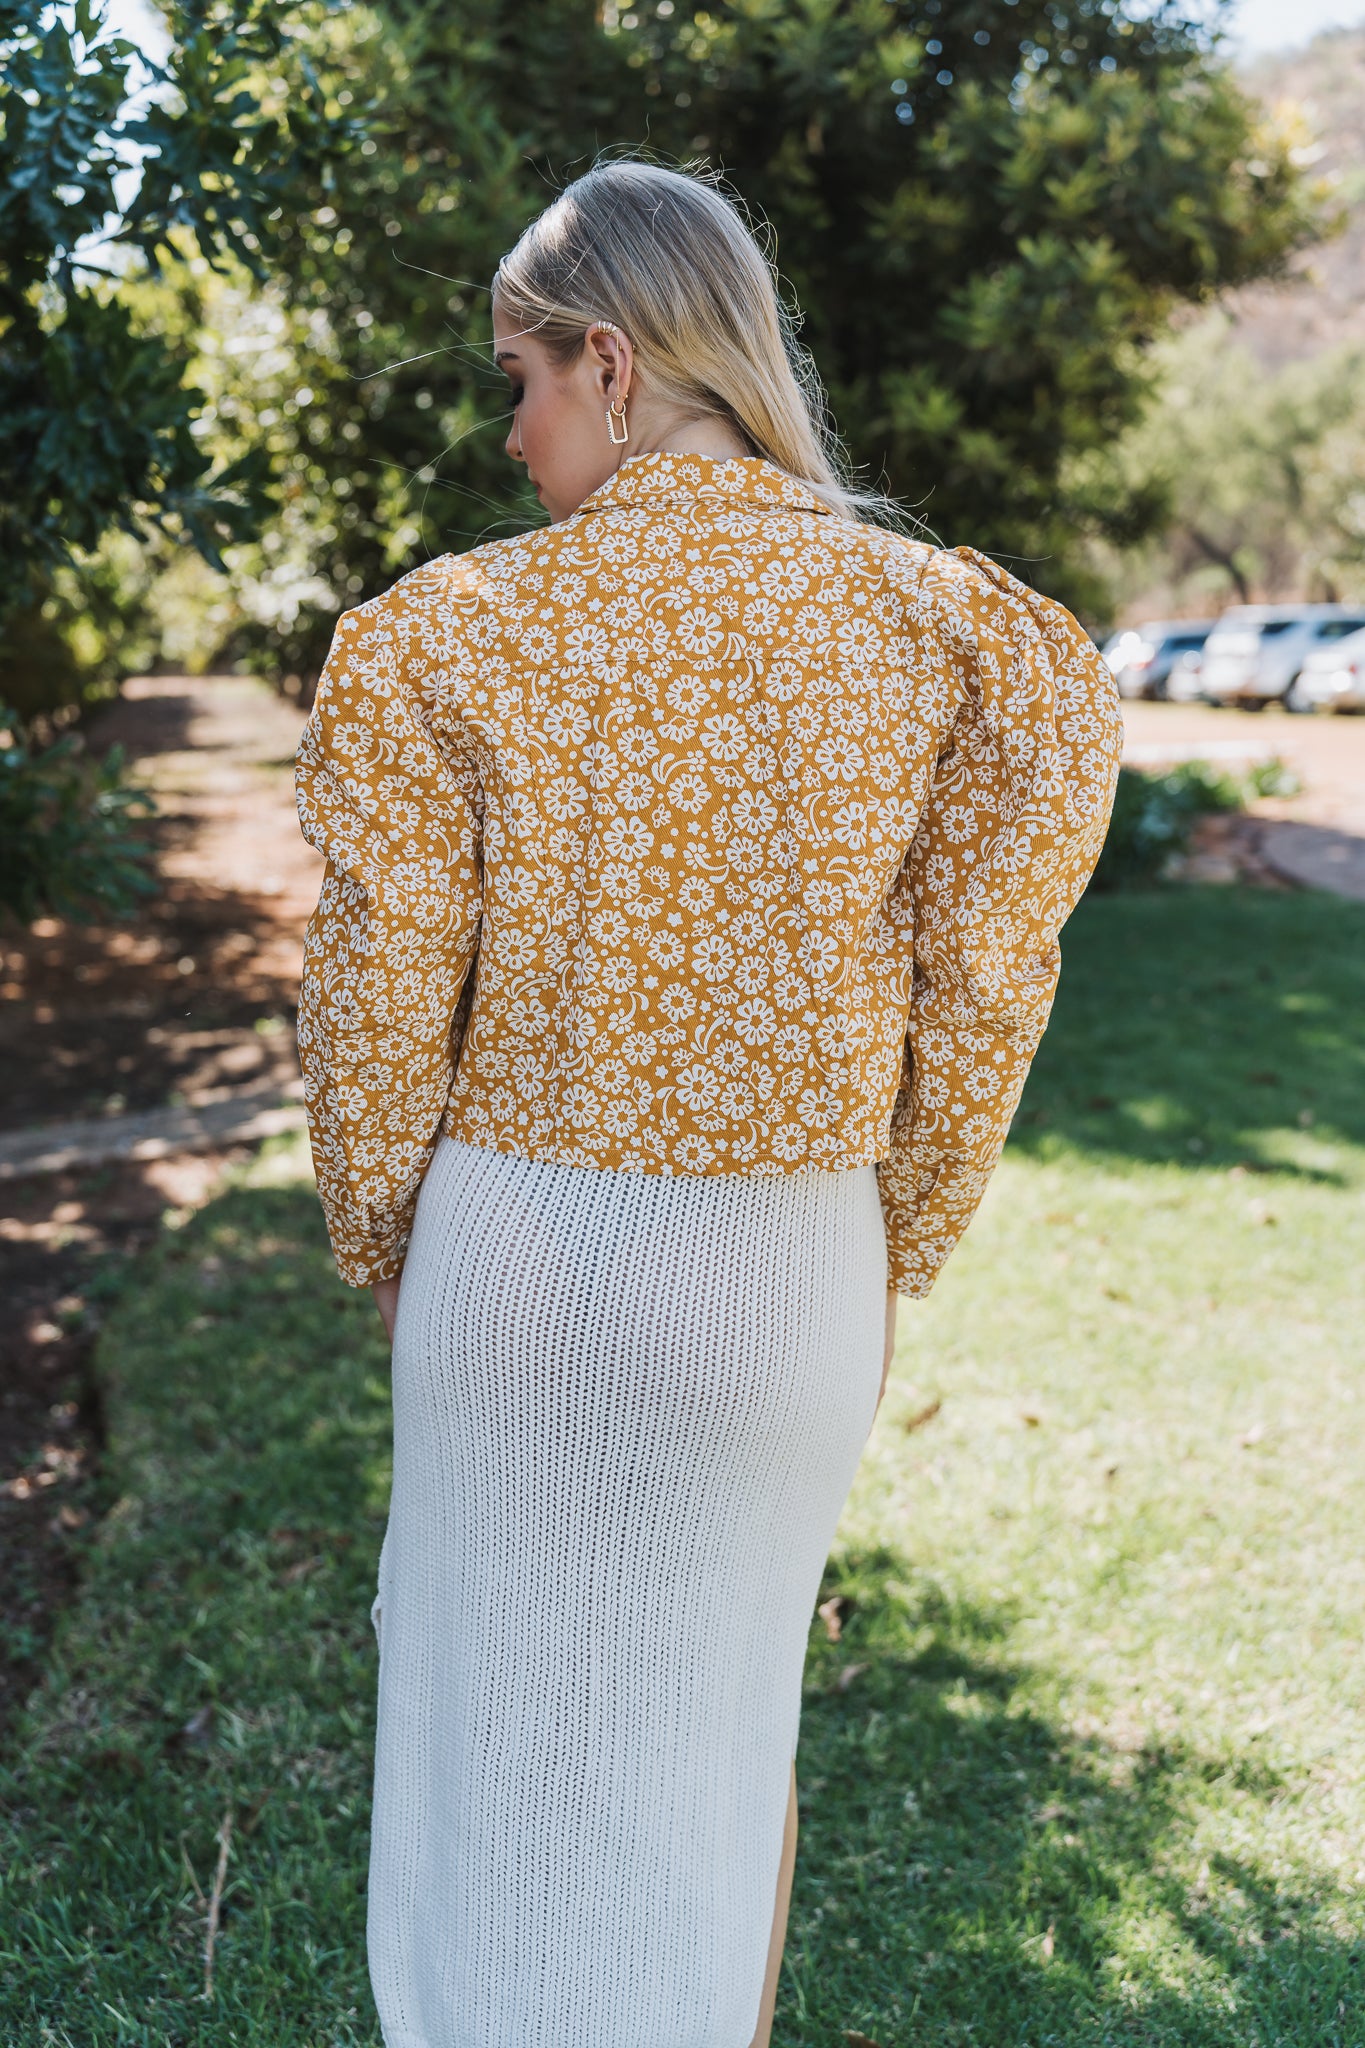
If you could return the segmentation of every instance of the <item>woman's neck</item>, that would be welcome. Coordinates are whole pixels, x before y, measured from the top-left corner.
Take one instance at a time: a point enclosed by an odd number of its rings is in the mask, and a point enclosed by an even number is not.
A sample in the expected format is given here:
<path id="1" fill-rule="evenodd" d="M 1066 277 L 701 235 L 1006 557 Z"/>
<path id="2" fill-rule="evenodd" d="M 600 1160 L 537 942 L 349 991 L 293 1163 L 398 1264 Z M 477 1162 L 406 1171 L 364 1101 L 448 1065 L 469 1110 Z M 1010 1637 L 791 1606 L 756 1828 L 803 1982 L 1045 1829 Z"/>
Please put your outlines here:
<path id="1" fill-rule="evenodd" d="M 720 460 L 750 457 L 751 451 L 728 421 L 715 415 L 697 420 L 662 424 L 658 430 L 630 449 L 629 454 L 665 454 L 694 455 Z"/>

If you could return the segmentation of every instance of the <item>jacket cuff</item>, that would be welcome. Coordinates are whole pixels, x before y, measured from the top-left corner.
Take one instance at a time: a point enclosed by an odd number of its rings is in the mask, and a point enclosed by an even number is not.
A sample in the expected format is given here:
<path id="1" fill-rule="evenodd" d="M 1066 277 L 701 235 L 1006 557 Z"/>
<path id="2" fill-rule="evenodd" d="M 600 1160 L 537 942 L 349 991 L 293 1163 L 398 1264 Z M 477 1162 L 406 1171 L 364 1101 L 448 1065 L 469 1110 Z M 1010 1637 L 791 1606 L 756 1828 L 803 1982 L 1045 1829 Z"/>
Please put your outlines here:
<path id="1" fill-rule="evenodd" d="M 361 1221 L 344 1209 L 333 1208 L 324 1198 L 323 1206 L 332 1252 L 340 1278 L 347 1285 L 354 1288 L 369 1287 L 379 1281 L 398 1277 L 404 1269 L 410 1239 L 413 1203 L 403 1217 L 394 1219 L 393 1227 L 376 1231 L 373 1227 L 366 1229 Z"/>
<path id="2" fill-rule="evenodd" d="M 380 1281 L 400 1277 L 405 1264 L 406 1246 L 400 1252 L 376 1252 L 368 1256 L 348 1254 L 333 1250 L 339 1276 L 346 1285 L 358 1289 L 372 1286 Z"/>
<path id="3" fill-rule="evenodd" d="M 921 1299 L 928 1295 L 956 1240 L 945 1245 L 911 1237 L 900 1238 L 888 1218 L 888 1284 L 900 1295 L 910 1299 Z"/>

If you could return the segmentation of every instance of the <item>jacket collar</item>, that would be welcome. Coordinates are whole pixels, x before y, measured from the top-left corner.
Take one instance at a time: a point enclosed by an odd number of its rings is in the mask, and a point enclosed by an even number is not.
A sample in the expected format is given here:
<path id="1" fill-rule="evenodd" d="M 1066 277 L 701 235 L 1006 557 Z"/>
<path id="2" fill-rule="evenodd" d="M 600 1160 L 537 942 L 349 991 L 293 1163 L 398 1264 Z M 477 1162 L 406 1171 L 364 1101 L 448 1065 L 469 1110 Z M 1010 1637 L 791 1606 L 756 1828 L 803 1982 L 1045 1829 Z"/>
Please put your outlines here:
<path id="1" fill-rule="evenodd" d="M 667 502 L 721 501 L 735 505 L 776 506 L 812 512 L 828 511 L 807 487 L 767 460 L 751 457 L 721 459 L 691 454 L 649 453 L 626 458 L 617 470 L 577 508 L 579 514 L 623 507 L 656 507 Z"/>

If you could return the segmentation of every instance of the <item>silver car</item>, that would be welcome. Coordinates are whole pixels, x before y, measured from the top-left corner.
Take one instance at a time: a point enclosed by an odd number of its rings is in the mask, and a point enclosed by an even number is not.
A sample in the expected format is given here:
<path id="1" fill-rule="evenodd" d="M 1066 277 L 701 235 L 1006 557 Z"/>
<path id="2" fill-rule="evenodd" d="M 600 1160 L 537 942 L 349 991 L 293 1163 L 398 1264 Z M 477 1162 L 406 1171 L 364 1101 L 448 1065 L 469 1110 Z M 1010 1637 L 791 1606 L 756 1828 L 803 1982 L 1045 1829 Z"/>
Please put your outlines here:
<path id="1" fill-rule="evenodd" d="M 1114 634 L 1102 649 L 1104 657 L 1114 674 L 1120 696 L 1128 698 L 1165 698 L 1168 678 L 1183 656 L 1199 652 L 1214 622 L 1203 619 L 1159 622 L 1147 622 Z"/>
<path id="2" fill-rule="evenodd" d="M 1211 701 L 1259 710 L 1272 701 L 1283 700 L 1305 662 L 1326 643 L 1365 627 L 1365 607 L 1330 605 L 1235 606 L 1224 612 L 1204 643 L 1201 679 L 1202 693 Z"/>
<path id="3" fill-rule="evenodd" d="M 1205 702 L 1202 679 L 1203 652 L 1202 648 L 1184 651 L 1178 655 L 1166 679 L 1164 694 L 1167 700 L 1174 703 L 1188 703 Z"/>
<path id="4" fill-rule="evenodd" d="M 1309 655 L 1291 684 L 1285 699 L 1287 709 L 1306 712 L 1318 710 L 1365 710 L 1365 628 L 1331 639 Z"/>

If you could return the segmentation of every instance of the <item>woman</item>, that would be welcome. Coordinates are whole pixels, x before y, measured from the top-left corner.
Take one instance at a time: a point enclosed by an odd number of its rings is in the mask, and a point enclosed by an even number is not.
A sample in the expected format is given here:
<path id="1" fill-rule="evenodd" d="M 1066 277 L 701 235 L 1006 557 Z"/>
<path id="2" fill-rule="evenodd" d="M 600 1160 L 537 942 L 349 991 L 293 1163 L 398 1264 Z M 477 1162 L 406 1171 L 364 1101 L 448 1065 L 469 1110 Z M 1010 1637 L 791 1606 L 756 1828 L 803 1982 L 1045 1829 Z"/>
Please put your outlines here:
<path id="1" fill-rule="evenodd" d="M 1071 617 L 969 550 L 942 552 L 872 524 L 833 460 L 813 379 L 791 344 L 769 267 L 735 210 L 705 181 L 626 161 L 597 168 L 567 189 L 501 263 L 493 289 L 496 358 L 513 383 L 508 455 L 527 466 L 550 525 L 433 562 L 342 619 L 298 757 L 301 820 L 329 864 L 307 940 L 300 1037 L 320 1191 L 342 1277 L 373 1290 L 393 1344 L 396 1465 L 374 1615 L 382 1649 L 368 1944 L 387 2048 L 763 2048 L 769 2037 L 795 1845 L 794 1759 L 805 1636 L 825 1557 L 884 1385 L 898 1292 L 922 1296 L 966 1225 L 998 1155 L 1056 984 L 1058 934 L 1100 851 L 1121 732 L 1111 676 Z"/>

